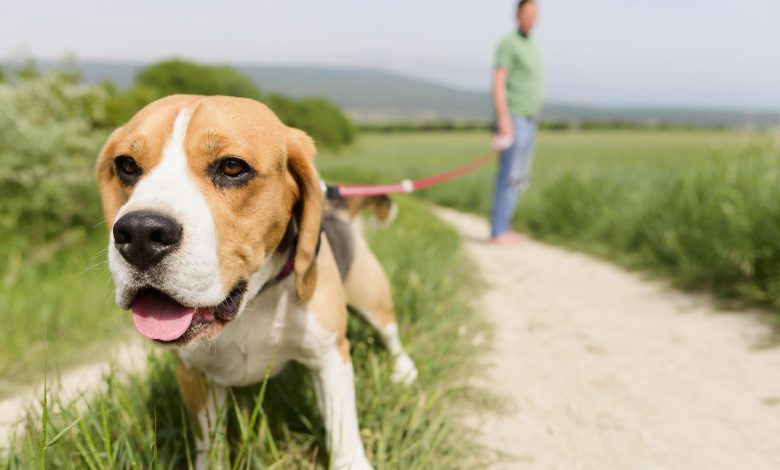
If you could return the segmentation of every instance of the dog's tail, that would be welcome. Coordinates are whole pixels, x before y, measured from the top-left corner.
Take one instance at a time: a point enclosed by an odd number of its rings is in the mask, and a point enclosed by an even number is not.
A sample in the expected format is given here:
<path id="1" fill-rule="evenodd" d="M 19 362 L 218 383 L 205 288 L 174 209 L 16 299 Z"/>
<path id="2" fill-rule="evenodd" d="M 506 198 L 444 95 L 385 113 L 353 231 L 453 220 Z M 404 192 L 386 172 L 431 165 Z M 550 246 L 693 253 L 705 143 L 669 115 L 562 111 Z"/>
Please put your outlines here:
<path id="1" fill-rule="evenodd" d="M 355 219 L 358 214 L 364 211 L 368 211 L 372 216 L 373 221 L 377 227 L 384 227 L 390 224 L 396 217 L 398 210 L 398 206 L 391 198 L 386 195 L 380 195 L 376 196 L 366 196 L 345 198 L 329 199 L 330 204 L 337 209 L 346 210 L 350 221 Z"/>
<path id="2" fill-rule="evenodd" d="M 392 223 L 396 218 L 398 211 L 398 206 L 388 195 L 376 196 L 368 197 L 364 207 L 371 211 L 374 222 L 379 227 L 384 227 Z"/>

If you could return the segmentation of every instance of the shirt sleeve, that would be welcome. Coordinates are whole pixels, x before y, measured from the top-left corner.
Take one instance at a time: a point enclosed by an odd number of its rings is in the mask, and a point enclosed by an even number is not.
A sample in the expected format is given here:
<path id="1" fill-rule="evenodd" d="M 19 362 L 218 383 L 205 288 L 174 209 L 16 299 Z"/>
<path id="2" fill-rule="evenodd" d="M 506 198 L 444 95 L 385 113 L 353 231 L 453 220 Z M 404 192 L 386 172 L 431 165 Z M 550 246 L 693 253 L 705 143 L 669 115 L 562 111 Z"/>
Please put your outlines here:
<path id="1" fill-rule="evenodd" d="M 502 40 L 497 47 L 494 59 L 494 69 L 508 69 L 511 63 L 511 50 L 510 45 L 507 40 Z"/>

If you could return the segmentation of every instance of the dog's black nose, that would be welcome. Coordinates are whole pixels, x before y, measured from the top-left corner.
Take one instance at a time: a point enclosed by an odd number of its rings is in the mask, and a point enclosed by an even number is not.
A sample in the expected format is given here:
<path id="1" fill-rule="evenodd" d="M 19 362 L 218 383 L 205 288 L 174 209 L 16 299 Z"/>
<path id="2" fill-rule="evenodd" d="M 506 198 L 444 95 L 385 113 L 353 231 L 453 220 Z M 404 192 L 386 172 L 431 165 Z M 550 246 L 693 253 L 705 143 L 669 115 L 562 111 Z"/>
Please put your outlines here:
<path id="1" fill-rule="evenodd" d="M 119 252 L 126 261 L 140 269 L 146 269 L 157 264 L 177 247 L 181 241 L 182 227 L 172 218 L 161 213 L 146 211 L 137 211 L 128 213 L 119 219 L 113 226 L 114 243 Z"/>

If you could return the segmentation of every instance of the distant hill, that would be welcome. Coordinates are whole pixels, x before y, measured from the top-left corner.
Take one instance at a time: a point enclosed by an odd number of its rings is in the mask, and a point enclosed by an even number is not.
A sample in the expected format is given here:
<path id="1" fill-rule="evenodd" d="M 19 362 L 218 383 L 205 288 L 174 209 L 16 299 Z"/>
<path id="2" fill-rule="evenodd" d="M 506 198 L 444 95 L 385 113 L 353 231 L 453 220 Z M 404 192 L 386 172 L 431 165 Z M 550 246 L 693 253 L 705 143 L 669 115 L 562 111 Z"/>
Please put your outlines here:
<path id="1" fill-rule="evenodd" d="M 305 96 L 325 96 L 346 110 L 349 115 L 359 121 L 466 119 L 490 119 L 491 108 L 488 95 L 484 93 L 460 90 L 438 84 L 379 70 L 368 69 L 303 66 L 275 66 L 239 65 L 235 66 L 254 80 L 263 91 L 282 94 L 297 98 Z M 145 64 L 102 62 L 84 62 L 77 65 L 86 81 L 91 82 L 110 80 L 121 86 L 131 86 L 136 74 Z"/>
<path id="2" fill-rule="evenodd" d="M 237 65 L 239 69 L 253 79 L 264 91 L 282 94 L 298 98 L 304 96 L 325 96 L 345 109 L 352 118 L 359 122 L 458 120 L 487 120 L 491 118 L 492 110 L 489 93 L 459 89 L 378 69 L 309 66 Z M 616 108 L 549 103 L 544 108 L 543 120 L 550 121 L 607 122 L 641 124 L 664 124 L 702 126 L 754 127 L 776 127 L 780 122 L 780 112 L 688 109 L 664 107 L 654 108 Z M 146 64 L 109 62 L 82 62 L 77 66 L 88 82 L 111 80 L 122 86 L 131 86 L 136 73 Z M 43 64 L 49 68 L 53 64 Z"/>
<path id="3" fill-rule="evenodd" d="M 490 119 L 491 107 L 487 94 L 456 89 L 434 83 L 379 70 L 347 68 L 293 67 L 275 67 L 245 66 L 240 68 L 264 89 L 297 97 L 309 95 L 324 95 L 340 105 L 358 121 L 377 121 L 392 119 L 418 119 L 423 120 L 469 118 L 474 119 Z"/>

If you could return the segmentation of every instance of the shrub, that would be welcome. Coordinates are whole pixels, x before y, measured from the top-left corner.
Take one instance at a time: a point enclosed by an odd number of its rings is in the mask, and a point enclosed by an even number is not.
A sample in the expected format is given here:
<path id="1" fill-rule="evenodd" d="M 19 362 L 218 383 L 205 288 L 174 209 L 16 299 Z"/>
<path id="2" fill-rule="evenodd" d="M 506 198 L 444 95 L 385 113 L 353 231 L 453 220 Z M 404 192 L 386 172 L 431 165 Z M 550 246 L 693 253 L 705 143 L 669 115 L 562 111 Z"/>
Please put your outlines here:
<path id="1" fill-rule="evenodd" d="M 116 86 L 113 82 L 104 82 L 102 85 L 110 97 L 107 104 L 105 120 L 100 124 L 107 128 L 113 128 L 121 126 L 125 123 L 139 110 L 148 104 L 162 96 L 156 89 L 142 86 L 134 86 L 124 90 L 118 90 Z"/>
<path id="2" fill-rule="evenodd" d="M 16 233 L 28 243 L 38 242 L 53 237 L 68 227 L 93 225 L 100 219 L 92 168 L 97 151 L 106 135 L 104 131 L 95 128 L 94 123 L 104 121 L 107 95 L 101 87 L 74 83 L 72 77 L 58 72 L 50 72 L 36 78 L 20 79 L 14 84 L 0 83 L 0 194 L 0 238 L 7 240 Z"/>
<path id="3" fill-rule="evenodd" d="M 271 95 L 266 101 L 269 106 L 280 118 L 284 122 L 288 125 L 305 130 L 314 137 L 318 144 L 325 147 L 337 149 L 354 141 L 355 131 L 350 120 L 344 115 L 342 111 L 328 100 L 321 98 L 306 98 L 297 102 L 278 95 Z"/>
<path id="4" fill-rule="evenodd" d="M 262 100 L 262 95 L 259 89 L 250 79 L 234 68 L 226 66 L 207 66 L 177 59 L 157 63 L 141 71 L 136 78 L 136 85 L 154 89 L 162 96 L 179 93 L 238 96 Z"/>
<path id="5" fill-rule="evenodd" d="M 225 66 L 211 66 L 201 65 L 177 59 L 173 59 L 154 64 L 144 69 L 137 75 L 134 86 L 124 91 L 118 90 L 114 84 L 109 82 L 103 85 L 112 98 L 108 108 L 107 125 L 118 126 L 130 119 L 139 109 L 157 99 L 168 95 L 182 93 L 191 94 L 236 96 L 262 100 L 262 95 L 258 87 L 248 78 L 235 69 Z"/>
<path id="6" fill-rule="evenodd" d="M 691 173 L 627 174 L 622 178 L 614 174 L 595 176 L 568 174 L 549 182 L 537 191 L 529 193 L 518 222 L 536 235 L 615 258 L 631 266 L 654 270 L 667 276 L 684 288 L 710 290 L 726 298 L 748 300 L 780 309 L 780 248 L 780 235 L 780 160 L 759 149 L 749 147 L 738 157 L 713 159 L 711 163 Z"/>
<path id="7" fill-rule="evenodd" d="M 258 87 L 250 79 L 234 68 L 226 66 L 210 66 L 197 64 L 177 59 L 156 63 L 138 73 L 134 87 L 119 92 L 111 83 L 104 85 L 112 98 L 107 111 L 106 125 L 118 126 L 130 119 L 134 113 L 147 104 L 161 97 L 177 93 L 247 97 L 266 103 L 286 124 L 303 129 L 311 135 L 320 146 L 337 149 L 354 141 L 355 133 L 352 123 L 338 107 L 324 98 L 308 98 L 298 101 L 279 95 L 264 95 Z"/>

